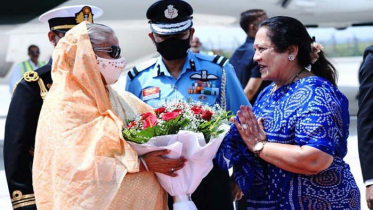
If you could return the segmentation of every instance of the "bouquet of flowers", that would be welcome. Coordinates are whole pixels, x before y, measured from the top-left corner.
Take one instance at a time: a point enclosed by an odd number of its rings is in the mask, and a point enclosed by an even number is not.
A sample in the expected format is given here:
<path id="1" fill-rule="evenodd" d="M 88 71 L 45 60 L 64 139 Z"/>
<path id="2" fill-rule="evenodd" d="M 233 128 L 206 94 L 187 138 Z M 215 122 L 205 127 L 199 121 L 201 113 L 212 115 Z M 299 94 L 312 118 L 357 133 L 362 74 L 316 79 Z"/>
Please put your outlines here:
<path id="1" fill-rule="evenodd" d="M 177 101 L 165 105 L 159 108 L 154 109 L 154 113 L 150 112 L 144 113 L 136 117 L 134 120 L 127 122 L 128 126 L 123 131 L 124 138 L 131 143 L 132 147 L 137 151 L 140 156 L 153 151 L 167 149 L 171 151 L 166 157 L 171 158 L 179 158 L 181 155 L 188 159 L 185 166 L 178 171 L 178 177 L 171 177 L 163 174 L 157 173 L 156 174 L 162 186 L 170 195 L 174 196 L 174 210 L 191 209 L 197 209 L 195 205 L 191 200 L 191 196 L 202 180 L 211 170 L 213 166 L 212 160 L 224 137 L 229 128 L 228 121 L 231 115 L 217 105 L 211 107 L 198 102 L 189 103 L 182 101 Z"/>

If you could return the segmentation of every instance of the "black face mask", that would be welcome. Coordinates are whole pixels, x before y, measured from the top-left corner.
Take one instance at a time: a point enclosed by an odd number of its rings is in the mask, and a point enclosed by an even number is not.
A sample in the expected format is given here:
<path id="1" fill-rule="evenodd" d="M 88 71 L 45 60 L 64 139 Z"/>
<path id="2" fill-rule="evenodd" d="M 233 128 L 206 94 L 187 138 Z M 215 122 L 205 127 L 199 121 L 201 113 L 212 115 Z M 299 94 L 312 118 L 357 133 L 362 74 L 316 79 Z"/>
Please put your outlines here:
<path id="1" fill-rule="evenodd" d="M 154 40 L 157 50 L 165 60 L 172 60 L 181 59 L 185 57 L 186 57 L 188 50 L 190 47 L 190 36 L 185 40 L 173 37 L 172 37 L 163 41 L 164 42 L 157 42 Z"/>

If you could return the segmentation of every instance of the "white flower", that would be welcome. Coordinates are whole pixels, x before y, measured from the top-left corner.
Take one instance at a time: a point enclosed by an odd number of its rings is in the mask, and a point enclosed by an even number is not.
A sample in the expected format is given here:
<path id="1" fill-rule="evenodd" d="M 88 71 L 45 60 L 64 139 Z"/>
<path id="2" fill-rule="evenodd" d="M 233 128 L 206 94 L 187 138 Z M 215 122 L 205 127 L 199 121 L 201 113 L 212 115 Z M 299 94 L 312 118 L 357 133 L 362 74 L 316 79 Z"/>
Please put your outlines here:
<path id="1" fill-rule="evenodd" d="M 313 64 L 318 60 L 319 56 L 318 54 L 320 53 L 323 48 L 324 47 L 320 44 L 316 42 L 312 42 L 311 45 L 311 63 Z"/>

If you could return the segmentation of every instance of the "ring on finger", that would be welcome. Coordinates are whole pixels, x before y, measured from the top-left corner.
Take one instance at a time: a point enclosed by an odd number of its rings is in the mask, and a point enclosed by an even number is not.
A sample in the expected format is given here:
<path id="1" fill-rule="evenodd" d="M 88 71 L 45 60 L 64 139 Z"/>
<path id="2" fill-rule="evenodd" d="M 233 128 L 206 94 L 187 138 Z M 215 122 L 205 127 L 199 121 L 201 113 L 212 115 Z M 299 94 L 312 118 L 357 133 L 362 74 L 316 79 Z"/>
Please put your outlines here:
<path id="1" fill-rule="evenodd" d="M 248 125 L 246 124 L 242 124 L 242 128 L 246 130 L 247 128 L 248 130 Z"/>

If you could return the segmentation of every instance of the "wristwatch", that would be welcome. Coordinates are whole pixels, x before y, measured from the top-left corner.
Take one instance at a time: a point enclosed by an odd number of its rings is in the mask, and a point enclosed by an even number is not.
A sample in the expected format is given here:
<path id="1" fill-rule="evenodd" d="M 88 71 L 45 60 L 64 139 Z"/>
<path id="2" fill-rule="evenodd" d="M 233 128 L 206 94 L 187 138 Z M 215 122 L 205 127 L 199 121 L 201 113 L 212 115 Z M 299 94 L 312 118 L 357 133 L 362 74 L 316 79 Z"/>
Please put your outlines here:
<path id="1" fill-rule="evenodd" d="M 264 145 L 268 142 L 266 141 L 259 141 L 261 142 L 257 142 L 254 147 L 254 153 L 257 157 L 259 155 L 260 151 L 262 151 L 264 147 Z"/>

